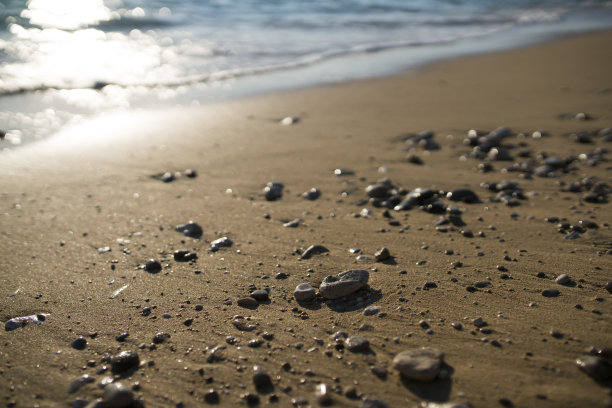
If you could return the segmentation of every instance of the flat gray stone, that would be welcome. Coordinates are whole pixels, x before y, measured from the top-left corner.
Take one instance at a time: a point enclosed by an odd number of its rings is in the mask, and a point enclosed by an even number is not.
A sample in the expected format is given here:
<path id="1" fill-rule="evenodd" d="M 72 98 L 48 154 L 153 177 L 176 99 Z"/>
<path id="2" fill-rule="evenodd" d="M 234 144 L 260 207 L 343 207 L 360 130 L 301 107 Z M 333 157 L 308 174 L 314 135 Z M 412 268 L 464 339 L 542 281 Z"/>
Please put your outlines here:
<path id="1" fill-rule="evenodd" d="M 327 299 L 336 299 L 350 294 L 366 286 L 369 278 L 369 273 L 365 270 L 347 270 L 336 275 L 324 277 L 319 289 L 321 295 Z"/>
<path id="2" fill-rule="evenodd" d="M 301 301 L 309 301 L 313 299 L 316 295 L 315 288 L 308 283 L 301 283 L 295 288 L 294 292 L 294 296 L 296 300 Z"/>
<path id="3" fill-rule="evenodd" d="M 370 344 L 368 339 L 362 336 L 351 336 L 345 340 L 345 346 L 349 351 L 356 352 L 363 352 L 368 350 Z"/>
<path id="4" fill-rule="evenodd" d="M 393 367 L 399 371 L 405 377 L 411 380 L 425 382 L 433 381 L 439 374 L 444 355 L 440 350 L 428 348 L 417 349 L 404 351 L 396 355 L 393 360 Z"/>
<path id="5" fill-rule="evenodd" d="M 254 298 L 250 296 L 246 296 L 248 297 L 239 298 L 237 301 L 238 306 L 249 308 L 254 308 L 258 306 L 258 301 Z"/>

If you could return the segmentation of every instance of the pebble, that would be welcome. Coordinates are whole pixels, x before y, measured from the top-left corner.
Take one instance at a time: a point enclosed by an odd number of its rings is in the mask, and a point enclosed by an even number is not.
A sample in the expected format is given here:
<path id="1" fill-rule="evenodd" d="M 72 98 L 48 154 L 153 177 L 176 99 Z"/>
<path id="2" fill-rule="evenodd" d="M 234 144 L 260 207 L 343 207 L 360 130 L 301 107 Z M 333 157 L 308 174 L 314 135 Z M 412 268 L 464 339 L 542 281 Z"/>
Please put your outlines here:
<path id="1" fill-rule="evenodd" d="M 327 299 L 336 299 L 350 294 L 366 286 L 369 278 L 369 273 L 365 270 L 348 270 L 333 276 L 328 276 L 324 278 L 319 288 L 320 294 Z"/>
<path id="2" fill-rule="evenodd" d="M 302 219 L 298 218 L 283 224 L 283 227 L 290 228 L 297 228 L 300 224 L 302 221 Z"/>
<path id="3" fill-rule="evenodd" d="M 321 191 L 314 187 L 301 194 L 301 197 L 308 200 L 314 200 L 318 199 L 321 195 Z"/>
<path id="4" fill-rule="evenodd" d="M 336 168 L 334 171 L 334 175 L 337 176 L 347 176 L 356 174 L 352 170 L 345 168 Z"/>
<path id="5" fill-rule="evenodd" d="M 389 408 L 389 405 L 384 401 L 378 398 L 374 397 L 368 397 L 363 399 L 362 403 L 359 408 Z"/>
<path id="6" fill-rule="evenodd" d="M 254 308 L 258 306 L 258 303 L 256 299 L 252 297 L 248 296 L 249 297 L 244 297 L 237 300 L 238 307 L 239 306 L 249 308 Z"/>
<path id="7" fill-rule="evenodd" d="M 576 360 L 579 369 L 597 381 L 606 381 L 612 379 L 612 360 L 601 356 L 585 355 Z"/>
<path id="8" fill-rule="evenodd" d="M 171 336 L 169 333 L 161 332 L 159 332 L 155 334 L 152 340 L 153 343 L 156 344 L 161 344 L 168 340 Z"/>
<path id="9" fill-rule="evenodd" d="M 326 406 L 327 405 L 331 405 L 333 401 L 331 393 L 331 391 L 328 386 L 324 383 L 319 383 L 315 388 L 315 397 L 317 401 L 320 405 Z"/>
<path id="10" fill-rule="evenodd" d="M 284 185 L 280 182 L 276 181 L 272 181 L 267 183 L 263 190 L 265 199 L 268 201 L 274 201 L 282 198 L 282 192 Z"/>
<path id="11" fill-rule="evenodd" d="M 152 273 L 156 273 L 160 271 L 161 271 L 162 267 L 161 263 L 155 259 L 151 259 L 146 262 L 144 267 L 145 271 Z"/>
<path id="12" fill-rule="evenodd" d="M 444 355 L 440 350 L 428 348 L 415 349 L 404 351 L 396 355 L 393 360 L 393 367 L 396 369 L 405 377 L 412 380 L 426 382 L 433 381 L 439 374 Z"/>
<path id="13" fill-rule="evenodd" d="M 262 367 L 258 366 L 253 366 L 253 375 L 252 379 L 255 386 L 258 389 L 269 387 L 273 384 L 272 383 L 270 376 L 266 373 Z"/>
<path id="14" fill-rule="evenodd" d="M 374 253 L 375 258 L 377 262 L 382 262 L 392 258 L 391 254 L 388 248 L 384 247 L 379 249 Z"/>
<path id="15" fill-rule="evenodd" d="M 329 252 L 329 250 L 325 247 L 321 245 L 311 245 L 301 254 L 301 258 L 304 259 L 308 259 L 313 255 Z"/>
<path id="16" fill-rule="evenodd" d="M 545 289 L 541 291 L 542 296 L 547 297 L 556 297 L 560 295 L 560 294 L 559 290 L 552 288 L 548 288 L 550 289 Z"/>
<path id="17" fill-rule="evenodd" d="M 5 323 L 5 331 L 11 331 L 24 326 L 29 323 L 39 324 L 45 321 L 47 314 L 37 314 L 33 315 L 18 317 L 10 319 Z"/>
<path id="18" fill-rule="evenodd" d="M 211 242 L 208 251 L 213 252 L 217 252 L 220 248 L 225 247 L 230 247 L 233 245 L 233 241 L 227 237 L 221 237 Z"/>
<path id="19" fill-rule="evenodd" d="M 296 124 L 300 121 L 300 118 L 298 117 L 289 116 L 284 118 L 280 121 L 280 123 L 281 125 L 288 126 Z"/>
<path id="20" fill-rule="evenodd" d="M 68 387 L 68 393 L 70 394 L 74 393 L 79 390 L 82 386 L 86 384 L 95 382 L 95 378 L 94 378 L 87 374 L 85 374 L 71 381 Z"/>
<path id="21" fill-rule="evenodd" d="M 570 278 L 569 275 L 565 274 L 562 274 L 558 276 L 555 281 L 557 284 L 564 285 L 568 284 L 570 282 Z"/>
<path id="22" fill-rule="evenodd" d="M 301 301 L 308 301 L 312 300 L 316 296 L 316 292 L 314 287 L 313 287 L 308 283 L 302 283 L 297 285 L 294 291 L 294 296 L 296 300 Z"/>
<path id="23" fill-rule="evenodd" d="M 217 391 L 211 388 L 204 395 L 204 399 L 206 403 L 211 404 L 218 404 L 220 400 L 219 395 Z"/>
<path id="24" fill-rule="evenodd" d="M 247 324 L 244 322 L 242 317 L 241 316 L 240 317 L 236 317 L 232 320 L 232 324 L 239 330 L 242 331 L 252 331 L 256 329 L 256 326 L 251 324 Z"/>
<path id="25" fill-rule="evenodd" d="M 132 351 L 123 351 L 116 355 L 111 358 L 111 369 L 113 373 L 121 373 L 137 367 L 140 363 L 139 357 L 137 353 Z"/>
<path id="26" fill-rule="evenodd" d="M 260 290 L 255 290 L 250 293 L 250 297 L 251 297 L 258 301 L 264 301 L 268 300 L 269 296 L 269 294 L 266 290 L 258 289 Z"/>
<path id="27" fill-rule="evenodd" d="M 86 348 L 87 344 L 87 340 L 82 336 L 79 337 L 72 341 L 71 346 L 73 348 L 78 350 L 82 350 Z"/>
<path id="28" fill-rule="evenodd" d="M 197 259 L 197 255 L 195 252 L 191 252 L 187 250 L 175 250 L 173 254 L 173 259 L 178 262 L 186 262 Z"/>
<path id="29" fill-rule="evenodd" d="M 379 313 L 379 307 L 377 306 L 369 306 L 364 309 L 363 314 L 365 316 L 370 316 L 375 315 Z"/>
<path id="30" fill-rule="evenodd" d="M 611 294 L 612 294 L 612 281 L 607 281 L 605 285 L 605 289 Z"/>
<path id="31" fill-rule="evenodd" d="M 115 382 L 104 387 L 103 400 L 106 408 L 126 408 L 131 407 L 134 401 L 134 394 L 128 387 L 123 384 L 119 382 Z"/>
<path id="32" fill-rule="evenodd" d="M 362 336 L 350 336 L 345 341 L 345 346 L 349 351 L 354 352 L 363 352 L 368 350 L 370 344 L 368 339 Z"/>
<path id="33" fill-rule="evenodd" d="M 199 239 L 203 234 L 203 230 L 201 226 L 193 221 L 189 221 L 188 223 L 174 227 L 176 231 L 179 232 L 188 237 Z"/>
<path id="34" fill-rule="evenodd" d="M 456 189 L 451 191 L 446 194 L 446 198 L 452 201 L 457 201 L 467 203 L 479 203 L 480 200 L 477 194 L 473 191 L 469 189 Z"/>

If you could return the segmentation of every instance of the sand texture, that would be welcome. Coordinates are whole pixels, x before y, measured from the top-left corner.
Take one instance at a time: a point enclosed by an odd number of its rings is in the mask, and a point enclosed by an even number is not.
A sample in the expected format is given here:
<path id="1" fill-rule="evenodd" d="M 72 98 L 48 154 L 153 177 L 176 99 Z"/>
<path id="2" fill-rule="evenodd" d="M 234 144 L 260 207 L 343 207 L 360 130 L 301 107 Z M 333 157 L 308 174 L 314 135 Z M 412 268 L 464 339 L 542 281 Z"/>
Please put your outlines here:
<path id="1" fill-rule="evenodd" d="M 611 298 L 604 285 L 612 279 L 612 214 L 610 133 L 600 131 L 612 125 L 612 32 L 576 36 L 521 49 L 442 62 L 399 76 L 289 92 L 177 111 L 131 112 L 80 126 L 52 140 L 1 154 L 0 209 L 0 320 L 45 313 L 44 321 L 0 332 L 0 405 L 20 407 L 79 407 L 104 395 L 101 383 L 115 380 L 128 388 L 107 389 L 107 394 L 123 392 L 145 407 L 199 407 L 218 400 L 218 406 L 317 406 L 321 403 L 350 407 L 368 406 L 365 398 L 378 398 L 392 407 L 417 407 L 424 401 L 469 403 L 474 407 L 609 407 L 611 383 L 604 347 L 612 347 Z M 432 382 L 403 378 L 391 363 L 398 353 L 425 347 L 443 352 L 440 372 Z M 367 286 L 345 297 L 328 301 L 317 293 L 323 278 L 353 269 L 369 271 Z M 597 380 L 579 370 L 575 360 L 589 351 L 598 357 L 604 377 Z M 503 125 L 507 130 L 482 141 L 479 154 L 465 141 L 471 128 L 486 135 Z M 443 194 L 461 188 L 476 192 L 478 203 L 453 202 Z M 318 290 L 313 301 L 295 301 L 294 288 L 307 282 Z M 200 238 L 185 237 L 174 228 L 193 220 L 204 230 Z M 140 366 L 131 367 L 129 358 L 119 361 L 113 374 L 110 358 L 122 351 L 137 352 Z M 268 202 L 262 189 L 270 181 L 282 182 L 282 197 Z M 197 253 L 197 259 L 177 262 L 172 255 L 177 249 Z M 409 197 L 418 197 L 403 211 L 385 208 Z M 224 236 L 234 244 L 209 251 L 211 242 Z M 270 289 L 260 300 L 244 299 L 254 290 Z M 322 194 L 313 201 L 300 196 L 313 187 Z M 182 172 L 171 183 L 160 180 L 165 172 Z M 311 244 L 324 246 L 323 250 L 300 257 Z M 279 122 L 288 115 L 300 120 L 286 126 Z M 142 267 L 155 258 L 162 270 Z M 107 395 L 106 407 L 124 406 Z M 564 285 L 554 280 L 564 273 L 570 278 Z M 198 177 L 186 177 L 184 170 L 195 169 Z M 433 189 L 419 197 L 415 188 Z M 82 335 L 87 344 L 71 344 Z"/>

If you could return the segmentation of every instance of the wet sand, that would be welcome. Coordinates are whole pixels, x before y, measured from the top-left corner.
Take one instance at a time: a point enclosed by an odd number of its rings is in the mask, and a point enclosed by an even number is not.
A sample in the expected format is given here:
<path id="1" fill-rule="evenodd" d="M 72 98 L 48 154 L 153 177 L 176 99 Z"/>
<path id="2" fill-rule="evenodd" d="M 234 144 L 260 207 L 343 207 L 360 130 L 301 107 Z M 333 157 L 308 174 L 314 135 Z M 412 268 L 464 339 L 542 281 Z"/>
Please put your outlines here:
<path id="1" fill-rule="evenodd" d="M 147 407 L 201 407 L 215 389 L 221 406 L 244 406 L 257 399 L 262 406 L 319 405 L 315 396 L 316 384 L 327 384 L 335 406 L 360 407 L 365 397 L 377 397 L 392 407 L 417 406 L 423 401 L 456 401 L 479 407 L 608 407 L 612 381 L 597 381 L 578 369 L 575 361 L 590 348 L 612 347 L 611 297 L 605 287 L 612 265 L 612 209 L 604 183 L 610 186 L 610 144 L 599 131 L 612 125 L 611 31 L 576 36 L 521 49 L 440 62 L 399 76 L 275 94 L 180 111 L 135 112 L 82 125 L 53 140 L 0 154 L 4 169 L 0 190 L 1 269 L 0 321 L 40 313 L 48 314 L 43 322 L 0 333 L 0 394 L 6 406 L 31 407 L 83 406 L 104 394 L 98 382 L 112 375 L 107 357 L 126 350 L 138 352 L 141 367 L 116 376 Z M 419 187 L 447 191 L 467 187 L 479 196 L 481 203 L 441 202 L 459 207 L 464 225 L 434 225 L 441 216 L 416 208 L 387 212 L 369 202 L 365 189 L 384 177 L 406 193 Z M 303 281 L 317 287 L 325 277 L 350 269 L 368 269 L 370 293 L 359 302 L 296 302 L 292 291 Z M 397 352 L 425 346 L 445 352 L 442 377 L 425 384 L 402 377 L 390 364 Z M 501 142 L 512 161 L 490 161 L 492 172 L 478 171 L 487 160 L 466 157 L 474 148 L 463 143 L 470 128 L 487 132 L 506 125 L 512 134 Z M 516 206 L 508 206 L 480 183 L 517 181 Z M 339 331 L 369 339 L 367 352 L 351 352 L 330 337 Z M 421 131 L 430 130 L 441 149 L 428 151 L 405 141 Z M 269 289 L 269 300 L 247 309 L 236 303 L 253 289 Z M 204 228 L 201 239 L 186 238 L 174 229 L 192 219 Z M 262 189 L 269 180 L 284 183 L 282 199 L 267 202 Z M 553 177 L 529 176 L 546 158 L 557 157 Z M 273 386 L 257 390 L 252 379 L 256 364 L 269 374 Z M 195 169 L 197 178 L 180 177 L 166 184 L 152 175 Z M 316 243 L 330 251 L 301 260 L 300 251 Z M 234 246 L 208 252 L 210 242 L 227 235 Z M 197 261 L 175 262 L 174 250 L 196 251 Z M 159 259 L 163 270 L 152 274 L 140 268 L 150 259 Z M 69 384 L 86 373 L 94 379 L 69 394 Z M 375 250 L 386 246 L 394 258 L 376 263 Z M 322 196 L 312 202 L 299 196 L 314 186 Z M 232 322 L 240 314 L 253 331 L 240 331 Z M 70 346 L 79 335 L 88 341 L 83 351 Z M 297 123 L 285 127 L 278 122 L 286 116 L 300 117 Z M 169 334 L 162 343 L 150 346 L 159 331 Z M 604 182 L 597 187 L 581 183 L 588 176 Z M 569 274 L 570 282 L 562 286 L 554 281 L 560 274 Z M 585 132 L 592 143 L 577 143 L 578 132 Z M 555 298 L 541 295 L 549 287 L 560 292 Z M 378 306 L 378 314 L 364 316 L 367 306 Z M 337 168 L 350 169 L 354 174 L 334 176 Z M 296 228 L 283 227 L 284 222 L 302 219 Z M 480 317 L 489 325 L 480 329 L 472 322 Z M 409 155 L 417 155 L 424 164 L 408 162 Z M 602 190 L 589 202 L 585 195 Z M 565 239 L 574 229 L 576 239 Z"/>

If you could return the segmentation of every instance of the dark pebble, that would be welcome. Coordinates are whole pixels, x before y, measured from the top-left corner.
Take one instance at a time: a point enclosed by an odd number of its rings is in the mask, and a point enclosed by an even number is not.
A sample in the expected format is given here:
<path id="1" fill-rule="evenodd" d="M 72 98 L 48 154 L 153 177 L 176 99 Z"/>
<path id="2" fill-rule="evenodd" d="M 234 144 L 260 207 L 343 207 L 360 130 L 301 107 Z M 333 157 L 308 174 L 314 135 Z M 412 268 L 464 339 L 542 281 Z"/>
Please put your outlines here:
<path id="1" fill-rule="evenodd" d="M 288 278 L 288 276 L 287 274 L 283 272 L 280 272 L 275 275 L 275 279 L 280 280 Z"/>
<path id="2" fill-rule="evenodd" d="M 266 201 L 274 201 L 280 199 L 282 196 L 282 191 L 285 186 L 281 183 L 276 181 L 272 181 L 267 183 L 263 190 Z"/>
<path id="3" fill-rule="evenodd" d="M 191 252 L 187 250 L 178 250 L 174 251 L 173 256 L 174 260 L 178 262 L 187 262 L 192 260 L 197 259 L 197 254 L 193 252 Z"/>
<path id="4" fill-rule="evenodd" d="M 461 233 L 464 237 L 469 238 L 473 238 L 474 236 L 473 232 L 471 230 L 467 229 L 466 230 L 462 230 Z"/>
<path id="5" fill-rule="evenodd" d="M 541 292 L 542 296 L 547 297 L 556 297 L 560 295 L 560 294 L 559 290 L 552 288 L 548 288 L 550 289 L 545 289 Z"/>
<path id="6" fill-rule="evenodd" d="M 608 281 L 607 283 L 606 281 L 605 287 L 607 291 L 611 294 L 612 294 L 612 281 Z"/>
<path id="7" fill-rule="evenodd" d="M 430 289 L 437 288 L 437 284 L 435 282 L 431 281 L 426 281 L 423 288 L 426 289 Z"/>
<path id="8" fill-rule="evenodd" d="M 127 332 L 123 332 L 115 337 L 116 341 L 121 342 L 125 341 L 129 335 L 129 333 Z"/>
<path id="9" fill-rule="evenodd" d="M 217 391 L 213 389 L 209 389 L 204 395 L 204 399 L 206 403 L 211 404 L 218 404 L 220 400 L 219 395 Z"/>
<path id="10" fill-rule="evenodd" d="M 175 229 L 177 232 L 181 232 L 185 236 L 198 239 L 202 236 L 203 232 L 202 227 L 198 224 L 192 221 L 185 224 L 177 226 Z"/>
<path id="11" fill-rule="evenodd" d="M 74 349 L 81 350 L 85 349 L 87 345 L 87 340 L 83 337 L 81 336 L 72 341 L 71 345 Z"/>
<path id="12" fill-rule="evenodd" d="M 257 389 L 268 387 L 272 385 L 271 379 L 269 375 L 264 371 L 262 367 L 258 366 L 253 366 L 253 383 Z"/>
<path id="13" fill-rule="evenodd" d="M 156 344 L 161 344 L 168 340 L 171 337 L 169 333 L 161 332 L 159 332 L 155 334 L 152 340 L 153 343 Z"/>
<path id="14" fill-rule="evenodd" d="M 150 259 L 150 260 L 146 262 L 144 269 L 148 272 L 155 273 L 161 271 L 162 267 L 161 263 L 158 261 L 154 259 Z"/>
<path id="15" fill-rule="evenodd" d="M 383 379 L 387 377 L 388 372 L 386 368 L 378 365 L 375 365 L 370 368 L 372 373 L 378 377 L 379 378 Z"/>
<path id="16" fill-rule="evenodd" d="M 446 197 L 452 201 L 456 201 L 468 203 L 477 203 L 481 201 L 474 191 L 467 189 L 456 189 L 446 194 Z"/>
<path id="17" fill-rule="evenodd" d="M 576 362 L 580 370 L 581 370 L 597 381 L 606 381 L 612 379 L 612 361 L 608 358 L 600 356 L 586 355 L 577 359 Z"/>
<path id="18" fill-rule="evenodd" d="M 260 403 L 260 399 L 258 395 L 253 393 L 246 393 L 241 396 L 241 398 L 245 401 L 248 406 L 252 406 L 257 405 Z"/>
<path id="19" fill-rule="evenodd" d="M 112 357 L 110 362 L 111 364 L 111 369 L 113 373 L 121 373 L 130 370 L 130 369 L 138 367 L 140 361 L 139 357 L 137 353 L 132 351 L 123 351 L 118 354 Z"/>
<path id="20" fill-rule="evenodd" d="M 265 290 L 260 290 L 255 290 L 250 293 L 250 297 L 251 297 L 258 301 L 264 301 L 268 300 L 269 296 L 268 292 Z"/>

